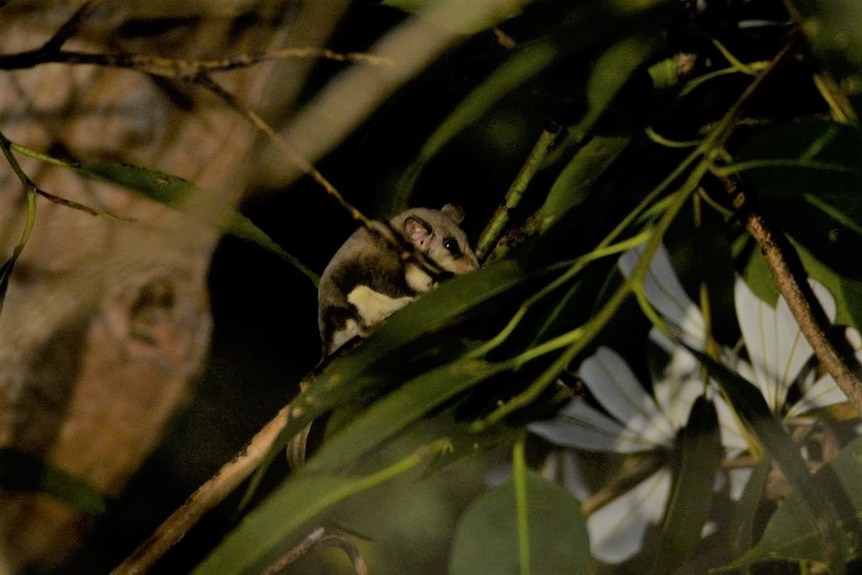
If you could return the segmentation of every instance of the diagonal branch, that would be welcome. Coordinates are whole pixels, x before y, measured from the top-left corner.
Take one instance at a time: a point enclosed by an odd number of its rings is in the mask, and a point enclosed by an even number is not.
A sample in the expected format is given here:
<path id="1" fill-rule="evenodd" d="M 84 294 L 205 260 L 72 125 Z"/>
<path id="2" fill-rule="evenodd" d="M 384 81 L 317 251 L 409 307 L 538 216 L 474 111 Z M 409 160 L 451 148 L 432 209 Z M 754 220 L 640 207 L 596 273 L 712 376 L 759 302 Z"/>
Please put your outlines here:
<path id="1" fill-rule="evenodd" d="M 766 218 L 757 208 L 745 187 L 744 180 L 737 174 L 723 177 L 721 180 L 737 214 L 749 232 L 759 244 L 766 261 L 772 271 L 776 284 L 817 357 L 859 414 L 862 414 L 862 381 L 842 357 L 827 335 L 830 323 L 807 281 L 804 269 L 797 253 L 787 238 L 779 231 L 773 228 Z"/>
<path id="2" fill-rule="evenodd" d="M 204 73 L 220 72 L 249 67 L 269 60 L 293 58 L 317 58 L 343 62 L 363 63 L 384 66 L 391 66 L 393 62 L 389 58 L 360 53 L 340 53 L 332 50 L 307 47 L 288 47 L 268 52 L 237 55 L 221 59 L 205 60 L 190 60 L 162 57 L 143 54 L 85 52 L 55 49 L 46 49 L 50 43 L 38 49 L 12 54 L 0 55 L 0 69 L 9 70 L 29 68 L 48 63 L 59 63 L 79 65 L 95 65 L 118 68 L 126 68 L 162 77 L 178 79 L 189 79 Z"/>
<path id="3" fill-rule="evenodd" d="M 401 260 L 417 262 L 428 272 L 433 275 L 440 273 L 445 274 L 436 263 L 405 239 L 385 221 L 386 232 L 382 231 L 374 222 L 349 202 L 327 178 L 308 160 L 296 152 L 284 137 L 280 134 L 256 112 L 239 102 L 234 95 L 219 84 L 208 73 L 202 73 L 188 80 L 207 89 L 236 111 L 241 114 L 272 140 L 293 164 L 307 174 L 331 196 L 350 214 L 352 218 L 376 237 L 397 251 Z"/>
<path id="4" fill-rule="evenodd" d="M 217 506 L 260 466 L 264 462 L 288 421 L 289 403 L 255 435 L 242 451 L 226 464 L 209 480 L 202 485 L 176 510 L 157 528 L 155 532 L 118 566 L 112 571 L 112 575 L 130 575 L 148 572 L 154 564 L 189 532 L 206 513 Z"/>

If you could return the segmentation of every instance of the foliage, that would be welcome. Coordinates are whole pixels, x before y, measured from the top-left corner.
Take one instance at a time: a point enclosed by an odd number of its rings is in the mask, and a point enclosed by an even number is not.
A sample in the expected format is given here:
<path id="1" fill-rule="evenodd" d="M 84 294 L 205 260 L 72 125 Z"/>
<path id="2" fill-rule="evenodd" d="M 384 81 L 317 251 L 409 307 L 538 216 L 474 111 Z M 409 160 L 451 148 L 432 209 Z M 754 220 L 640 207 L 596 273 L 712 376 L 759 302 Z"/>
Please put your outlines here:
<path id="1" fill-rule="evenodd" d="M 428 130 L 409 143 L 414 157 L 386 182 L 382 206 L 463 200 L 474 217 L 493 214 L 515 172 L 505 147 L 530 151 L 547 119 L 562 128 L 529 176 L 521 202 L 506 209 L 505 258 L 493 254 L 482 271 L 453 279 L 396 314 L 357 349 L 326 364 L 299 398 L 270 459 L 281 454 L 288 439 L 313 420 L 330 415 L 326 438 L 302 469 L 285 477 L 199 565 L 198 573 L 255 572 L 277 558 L 338 503 L 422 468 L 429 476 L 497 449 L 513 452 L 511 465 L 500 463 L 509 478 L 482 495 L 464 512 L 454 533 L 449 565 L 453 573 L 657 572 L 735 572 L 782 560 L 803 573 L 814 563 L 839 574 L 860 559 L 859 422 L 847 389 L 812 337 L 831 336 L 851 370 L 859 364 L 854 330 L 862 329 L 862 291 L 855 257 L 862 243 L 862 204 L 859 200 L 862 137 L 855 123 L 860 69 L 856 51 L 862 15 L 844 2 L 747 2 L 605 1 L 545 1 L 512 8 L 480 30 L 468 25 L 469 37 L 445 58 L 474 60 L 470 75 Z M 141 168 L 84 164 L 69 166 L 129 187 L 148 189 L 159 173 Z M 776 356 L 764 359 L 749 327 L 747 317 L 774 331 Z M 240 232 L 275 250 L 269 239 L 231 212 L 224 231 Z M 447 72 L 433 66 L 414 79 L 415 91 L 439 84 Z M 468 173 L 454 198 L 439 192 L 454 173 Z M 815 319 L 801 318 L 789 294 L 798 292 Z M 398 437 L 410 446 L 394 455 L 385 449 Z M 422 13 L 423 2 L 389 2 Z M 431 433 L 412 433 L 429 419 L 437 424 Z M 835 45 L 837 33 L 847 36 L 847 49 Z M 483 176 L 483 164 L 494 165 L 495 173 Z M 210 221 L 225 227 L 224 214 Z"/>

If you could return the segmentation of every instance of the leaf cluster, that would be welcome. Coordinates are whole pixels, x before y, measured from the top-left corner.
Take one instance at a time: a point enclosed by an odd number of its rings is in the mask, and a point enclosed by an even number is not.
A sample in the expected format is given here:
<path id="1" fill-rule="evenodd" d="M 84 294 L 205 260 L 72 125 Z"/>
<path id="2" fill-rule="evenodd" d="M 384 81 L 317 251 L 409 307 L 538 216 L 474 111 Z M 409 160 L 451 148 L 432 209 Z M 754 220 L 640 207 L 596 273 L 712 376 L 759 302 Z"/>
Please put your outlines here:
<path id="1" fill-rule="evenodd" d="M 434 193 L 454 170 L 472 170 L 459 191 L 472 214 L 487 214 L 481 240 L 485 269 L 450 281 L 399 312 L 355 350 L 325 365 L 289 408 L 290 415 L 269 457 L 278 457 L 288 440 L 310 422 L 328 415 L 327 436 L 302 469 L 288 475 L 225 538 L 197 568 L 198 573 L 257 572 L 274 562 L 342 501 L 360 496 L 407 474 L 425 471 L 415 481 L 496 450 L 509 453 L 507 479 L 475 500 L 453 530 L 449 566 L 452 573 L 590 573 L 614 570 L 591 557 L 587 505 L 530 466 L 552 447 L 528 440 L 527 424 L 554 412 L 582 389 L 570 383 L 575 365 L 599 345 L 614 344 L 643 366 L 648 328 L 666 329 L 642 288 L 651 258 L 664 243 L 709 320 L 710 337 L 726 340 L 736 336 L 727 305 L 733 274 L 740 274 L 763 298 L 774 302 L 782 286 L 799 280 L 772 266 L 741 208 L 728 193 L 728 181 L 741 182 L 746 208 L 763 217 L 798 256 L 801 272 L 827 286 L 838 302 L 838 324 L 862 329 L 860 278 L 853 259 L 862 241 L 862 213 L 859 199 L 862 139 L 855 123 L 853 83 L 859 62 L 811 29 L 811 21 L 834 27 L 842 9 L 849 35 L 860 17 L 839 3 L 760 2 L 767 25 L 752 29 L 740 2 L 712 3 L 701 13 L 691 2 L 599 0 L 583 2 L 548 1 L 499 11 L 481 26 L 435 21 L 470 37 L 445 58 L 474 58 L 473 75 L 455 90 L 454 99 L 386 188 L 386 205 L 449 201 Z M 794 562 L 800 572 L 816 562 L 838 574 L 859 557 L 858 524 L 862 501 L 852 478 L 858 475 L 858 439 L 846 443 L 834 460 L 813 475 L 794 441 L 752 386 L 739 374 L 704 353 L 699 359 L 761 448 L 751 479 L 734 512 L 722 517 L 717 534 L 703 536 L 713 517 L 713 483 L 722 465 L 716 409 L 706 397 L 695 402 L 679 437 L 671 495 L 652 551 L 645 550 L 631 565 L 665 573 L 701 570 L 738 571 L 775 561 Z M 284 255 L 285 251 L 235 211 L 188 201 L 202 197 L 191 184 L 150 169 L 113 164 L 65 163 L 66 167 L 128 187 Z M 777 510 L 763 494 L 772 462 L 785 474 L 794 491 Z M 615 272 L 617 256 L 639 246 L 643 257 L 628 279 Z M 419 72 L 414 86 L 439 85 L 443 65 Z M 477 190 L 474 176 L 496 157 L 491 180 L 497 187 Z M 523 154 L 515 171 L 499 137 L 505 133 Z M 389 3 L 422 14 L 430 3 Z M 395 455 L 385 449 L 399 438 L 408 445 Z M 403 105 L 420 115 L 419 104 L 405 96 Z M 8 144 L 8 150 L 60 162 Z M 413 433 L 429 420 L 436 423 L 431 432 Z"/>

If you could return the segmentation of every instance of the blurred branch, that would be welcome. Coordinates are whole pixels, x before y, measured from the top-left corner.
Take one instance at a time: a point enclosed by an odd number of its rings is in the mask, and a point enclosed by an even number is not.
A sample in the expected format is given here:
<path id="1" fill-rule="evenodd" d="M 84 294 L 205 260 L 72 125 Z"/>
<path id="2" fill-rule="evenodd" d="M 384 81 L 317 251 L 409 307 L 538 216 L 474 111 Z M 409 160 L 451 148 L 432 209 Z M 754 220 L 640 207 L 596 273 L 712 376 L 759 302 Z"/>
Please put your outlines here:
<path id="1" fill-rule="evenodd" d="M 0 55 L 0 69 L 7 70 L 28 69 L 42 64 L 55 63 L 94 65 L 132 69 L 157 76 L 182 80 L 193 79 L 202 74 L 248 67 L 270 60 L 293 58 L 319 58 L 342 62 L 364 63 L 380 66 L 392 66 L 394 62 L 390 58 L 360 53 L 341 53 L 326 49 L 307 47 L 288 47 L 268 52 L 237 55 L 221 59 L 207 60 L 187 60 L 136 54 L 91 53 L 62 49 L 63 44 L 77 33 L 84 19 L 101 0 L 97 0 L 84 3 L 57 31 L 51 38 L 38 48 L 17 53 Z"/>
<path id="2" fill-rule="evenodd" d="M 200 74 L 227 71 L 248 67 L 270 60 L 292 58 L 318 58 L 344 62 L 352 62 L 391 66 L 393 61 L 386 58 L 360 53 L 339 53 L 331 50 L 306 47 L 299 48 L 284 48 L 270 52 L 237 55 L 222 59 L 208 60 L 189 60 L 169 58 L 148 55 L 126 54 L 94 53 L 41 48 L 30 51 L 0 56 L 0 69 L 9 70 L 32 68 L 40 64 L 57 63 L 80 65 L 95 65 L 131 69 L 157 76 L 181 80 L 193 79 Z"/>

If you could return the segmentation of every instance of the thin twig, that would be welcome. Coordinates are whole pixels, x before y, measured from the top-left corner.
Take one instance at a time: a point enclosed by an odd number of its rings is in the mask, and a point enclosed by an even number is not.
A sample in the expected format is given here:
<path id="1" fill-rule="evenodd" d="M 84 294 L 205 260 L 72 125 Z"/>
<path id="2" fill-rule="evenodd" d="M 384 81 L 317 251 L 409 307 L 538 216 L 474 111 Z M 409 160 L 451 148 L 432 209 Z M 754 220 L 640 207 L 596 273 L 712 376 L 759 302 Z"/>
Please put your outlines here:
<path id="1" fill-rule="evenodd" d="M 263 575 L 277 575 L 284 569 L 315 548 L 322 539 L 324 535 L 324 527 L 319 527 L 305 537 L 305 538 L 265 571 Z"/>
<path id="2" fill-rule="evenodd" d="M 311 551 L 318 548 L 335 547 L 344 551 L 350 560 L 357 575 L 368 575 L 368 569 L 356 545 L 348 539 L 340 535 L 324 535 L 324 527 L 318 527 L 297 545 L 264 572 L 264 575 L 280 575 L 286 568 Z"/>
<path id="3" fill-rule="evenodd" d="M 391 60 L 382 57 L 361 53 L 340 53 L 327 49 L 320 49 L 308 47 L 281 48 L 270 52 L 237 55 L 221 59 L 205 60 L 188 60 L 147 55 L 129 54 L 94 53 L 73 51 L 56 51 L 49 56 L 51 62 L 82 65 L 87 64 L 132 69 L 157 76 L 178 79 L 190 79 L 202 74 L 229 71 L 253 66 L 260 63 L 277 59 L 298 58 L 317 58 L 343 62 L 355 62 L 383 66 L 392 66 Z"/>
<path id="4" fill-rule="evenodd" d="M 310 176 L 330 195 L 343 207 L 350 213 L 352 218 L 360 223 L 366 228 L 373 229 L 372 221 L 346 200 L 333 184 L 310 162 L 295 153 L 277 131 L 264 120 L 258 113 L 239 102 L 234 95 L 223 87 L 207 74 L 201 74 L 193 78 L 194 82 L 209 90 L 232 108 L 244 116 L 257 128 L 271 138 L 294 165 Z"/>
<path id="5" fill-rule="evenodd" d="M 501 235 L 509 220 L 511 211 L 518 206 L 528 185 L 537 172 L 555 140 L 560 130 L 560 126 L 550 121 L 543 130 L 527 159 L 507 192 L 503 203 L 498 207 L 489 223 L 481 234 L 475 250 L 477 256 L 480 261 L 484 260 Z"/>
<path id="6" fill-rule="evenodd" d="M 384 233 L 374 222 L 349 202 L 327 178 L 308 160 L 295 152 L 284 138 L 255 111 L 245 106 L 231 93 L 214 80 L 209 74 L 201 74 L 193 78 L 193 82 L 206 88 L 247 119 L 256 127 L 272 139 L 291 162 L 301 170 L 310 176 L 351 215 L 351 217 L 374 236 L 398 252 L 401 261 L 412 261 L 417 263 L 433 276 L 440 274 L 442 270 L 424 254 L 389 226 L 388 222 L 384 222 L 384 228 L 389 233 Z"/>
<path id="7" fill-rule="evenodd" d="M 135 223 L 137 220 L 133 217 L 116 215 L 109 212 L 52 194 L 38 187 L 34 190 L 37 194 L 54 203 L 95 216 L 100 216 L 111 220 L 129 223 Z"/>
<path id="8" fill-rule="evenodd" d="M 86 12 L 83 6 L 48 42 L 36 49 L 10 54 L 0 55 L 0 69 L 8 70 L 27 69 L 43 64 L 58 63 L 77 65 L 94 65 L 135 70 L 157 76 L 176 79 L 191 79 L 201 74 L 227 71 L 249 67 L 272 60 L 293 58 L 298 59 L 314 58 L 379 66 L 393 66 L 392 58 L 356 52 L 341 53 L 328 49 L 308 47 L 286 47 L 271 51 L 236 55 L 220 59 L 202 60 L 192 60 L 155 56 L 144 54 L 85 52 L 71 50 L 62 50 L 61 46 L 77 29 L 83 16 Z"/>
<path id="9" fill-rule="evenodd" d="M 43 45 L 39 50 L 44 53 L 54 53 L 59 52 L 63 45 L 73 36 L 77 33 L 85 17 L 99 4 L 101 0 L 88 0 L 81 5 L 74 13 Z"/>
<path id="10" fill-rule="evenodd" d="M 37 187 L 25 172 L 16 159 L 12 150 L 12 142 L 0 131 L 0 147 L 9 164 L 24 187 L 27 200 L 27 215 L 19 242 L 14 248 L 11 257 L 0 265 L 0 312 L 2 312 L 6 291 L 12 271 L 16 263 L 28 241 L 35 224 Z"/>
<path id="11" fill-rule="evenodd" d="M 759 244 L 765 259 L 773 274 L 775 282 L 816 356 L 844 393 L 858 413 L 862 415 L 862 382 L 842 357 L 827 335 L 830 327 L 828 319 L 805 276 L 804 269 L 797 253 L 787 238 L 770 224 L 762 213 L 756 208 L 750 195 L 746 191 L 744 182 L 739 174 L 720 178 L 739 217 L 748 231 Z"/>

